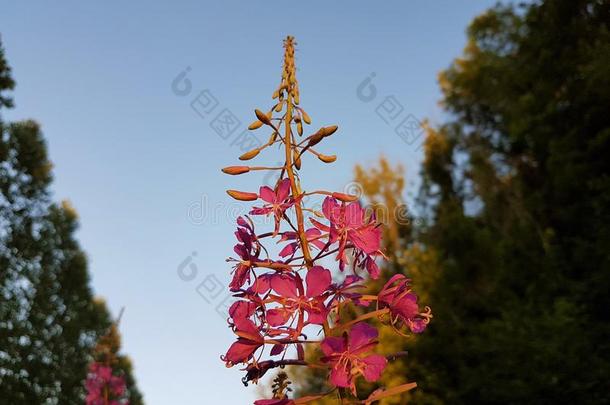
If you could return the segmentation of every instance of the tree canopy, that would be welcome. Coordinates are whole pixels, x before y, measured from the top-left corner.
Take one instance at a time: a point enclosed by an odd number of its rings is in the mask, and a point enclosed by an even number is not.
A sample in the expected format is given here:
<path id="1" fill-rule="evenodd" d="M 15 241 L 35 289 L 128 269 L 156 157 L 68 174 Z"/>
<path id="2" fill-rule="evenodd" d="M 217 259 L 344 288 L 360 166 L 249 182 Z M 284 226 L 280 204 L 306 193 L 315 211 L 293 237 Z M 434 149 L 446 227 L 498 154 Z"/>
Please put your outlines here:
<path id="1" fill-rule="evenodd" d="M 86 256 L 74 236 L 78 223 L 77 213 L 68 201 L 57 203 L 51 200 L 49 188 L 52 178 L 52 165 L 47 155 L 47 148 L 39 125 L 31 120 L 7 123 L 0 117 L 0 397 L 2 403 L 19 404 L 83 404 L 85 396 L 84 380 L 96 341 L 106 333 L 111 324 L 110 314 L 104 302 L 94 299 L 91 288 Z M 9 92 L 15 85 L 3 51 L 0 46 L 0 111 L 13 105 Z M 123 355 L 120 360 L 131 390 L 132 405 L 142 404 L 141 397 L 131 373 L 131 363 Z"/>

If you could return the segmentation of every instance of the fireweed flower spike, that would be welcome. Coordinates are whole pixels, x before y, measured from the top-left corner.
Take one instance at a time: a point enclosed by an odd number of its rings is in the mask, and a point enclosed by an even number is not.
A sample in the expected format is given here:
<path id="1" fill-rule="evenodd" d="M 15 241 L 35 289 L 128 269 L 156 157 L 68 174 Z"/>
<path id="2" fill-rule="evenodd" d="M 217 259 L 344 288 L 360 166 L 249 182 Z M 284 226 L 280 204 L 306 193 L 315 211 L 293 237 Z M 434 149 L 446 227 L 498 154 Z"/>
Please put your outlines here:
<path id="1" fill-rule="evenodd" d="M 373 216 L 368 216 L 356 196 L 322 190 L 308 192 L 303 189 L 301 170 L 312 154 L 325 164 L 333 163 L 337 156 L 322 154 L 317 150 L 326 138 L 336 133 L 337 125 L 324 125 L 307 136 L 305 126 L 313 122 L 301 105 L 294 58 L 295 45 L 294 38 L 289 36 L 284 41 L 284 60 L 280 84 L 273 94 L 273 104 L 267 109 L 255 109 L 256 120 L 249 125 L 250 130 L 265 129 L 271 132 L 267 143 L 240 156 L 242 161 L 256 158 L 269 147 L 280 146 L 285 162 L 281 167 L 252 166 L 227 166 L 222 170 L 229 175 L 245 175 L 256 170 L 275 170 L 280 179 L 272 187 L 261 186 L 258 193 L 234 190 L 226 192 L 237 201 L 254 201 L 250 216 L 273 216 L 273 229 L 257 230 L 249 216 L 237 218 L 235 257 L 227 260 L 234 263 L 230 290 L 238 300 L 230 307 L 228 323 L 237 338 L 221 357 L 228 367 L 243 364 L 246 374 L 242 380 L 245 384 L 257 381 L 271 369 L 293 366 L 322 368 L 327 370 L 331 391 L 301 398 L 291 398 L 288 377 L 279 372 L 273 391 L 273 398 L 256 400 L 256 405 L 281 405 L 306 404 L 331 394 L 338 395 L 340 403 L 368 403 L 413 389 L 414 383 L 377 390 L 367 398 L 359 399 L 355 381 L 362 378 L 370 382 L 379 381 L 388 360 L 402 354 L 375 354 L 378 330 L 365 321 L 376 317 L 397 333 L 402 333 L 398 327 L 404 324 L 411 333 L 421 333 L 431 318 L 429 307 L 419 312 L 416 295 L 412 291 L 408 279 L 402 275 L 394 276 L 378 295 L 361 295 L 364 279 L 358 274 L 361 269 L 374 279 L 380 274 L 377 261 L 385 258 L 381 250 L 382 231 Z M 333 282 L 330 270 L 321 265 L 321 260 L 334 259 L 342 272 L 349 260 L 354 274 L 338 273 L 338 279 Z M 355 319 L 344 319 L 342 308 L 357 305 L 369 311 Z M 320 358 L 305 361 L 305 345 L 317 345 L 323 354 Z M 304 195 L 308 200 L 318 198 L 322 206 L 322 213 L 304 205 Z M 276 258 L 270 254 L 272 245 L 279 245 L 279 253 Z"/>

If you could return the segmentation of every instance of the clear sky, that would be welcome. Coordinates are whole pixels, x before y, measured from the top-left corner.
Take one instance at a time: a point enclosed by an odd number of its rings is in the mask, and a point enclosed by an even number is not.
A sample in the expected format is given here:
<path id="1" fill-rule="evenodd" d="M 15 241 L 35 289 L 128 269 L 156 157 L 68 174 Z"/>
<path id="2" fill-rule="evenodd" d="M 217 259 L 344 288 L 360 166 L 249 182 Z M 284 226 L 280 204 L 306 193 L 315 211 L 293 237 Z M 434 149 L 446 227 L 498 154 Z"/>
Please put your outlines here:
<path id="1" fill-rule="evenodd" d="M 107 299 L 115 315 L 123 305 L 127 308 L 121 326 L 125 350 L 134 360 L 137 379 L 148 404 L 251 404 L 256 389 L 242 387 L 238 368 L 226 369 L 219 359 L 234 338 L 216 309 L 226 294 L 216 295 L 216 283 L 227 285 L 230 268 L 224 260 L 232 251 L 234 219 L 244 208 L 231 202 L 224 192 L 227 187 L 256 191 L 263 175 L 225 177 L 218 169 L 234 163 L 250 141 L 241 133 L 253 118 L 253 108 L 267 109 L 280 76 L 283 36 L 296 35 L 301 102 L 317 125 L 339 124 L 340 129 L 320 150 L 340 155 L 332 169 L 313 159 L 304 160 L 303 186 L 341 190 L 350 180 L 354 163 L 372 164 L 381 153 L 405 165 L 410 182 L 416 182 L 421 154 L 417 128 L 411 124 L 428 117 L 433 123 L 442 120 L 436 74 L 464 49 L 466 24 L 495 1 L 315 1 L 303 2 L 251 1 L 157 1 L 53 2 L 41 1 L 5 2 L 0 12 L 0 32 L 17 86 L 15 93 L 16 109 L 5 114 L 6 119 L 34 118 L 41 123 L 55 167 L 54 198 L 70 200 L 80 214 L 81 226 L 78 236 L 89 257 L 94 291 Z M 281 158 L 267 152 L 258 161 L 274 164 Z M 220 118 L 233 116 L 235 125 L 223 126 Z M 186 81 L 175 78 L 187 68 Z"/>

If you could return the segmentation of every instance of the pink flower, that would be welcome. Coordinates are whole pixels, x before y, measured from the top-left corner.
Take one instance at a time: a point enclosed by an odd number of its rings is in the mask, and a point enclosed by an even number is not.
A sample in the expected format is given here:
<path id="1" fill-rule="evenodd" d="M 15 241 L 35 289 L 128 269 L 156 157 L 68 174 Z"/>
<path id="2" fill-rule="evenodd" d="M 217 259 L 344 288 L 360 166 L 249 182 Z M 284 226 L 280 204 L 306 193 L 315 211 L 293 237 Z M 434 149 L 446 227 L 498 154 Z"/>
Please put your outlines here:
<path id="1" fill-rule="evenodd" d="M 417 297 L 412 291 L 410 285 L 410 279 L 400 273 L 392 277 L 384 286 L 378 296 L 378 301 L 381 307 L 388 307 L 394 320 L 402 320 L 414 334 L 423 332 L 432 316 L 430 308 L 426 307 L 424 312 L 420 312 L 417 301 Z"/>
<path id="2" fill-rule="evenodd" d="M 232 319 L 232 325 L 238 337 L 237 341 L 232 344 L 225 355 L 222 358 L 226 363 L 228 367 L 238 363 L 245 362 L 251 358 L 256 350 L 264 345 L 264 339 L 259 329 L 250 318 L 256 310 L 256 306 L 247 301 L 237 301 L 230 307 L 229 312 Z"/>
<path id="3" fill-rule="evenodd" d="M 331 276 L 330 271 L 320 266 L 315 266 L 308 270 L 306 277 L 306 288 L 304 288 L 302 279 L 298 274 L 292 275 L 279 273 L 272 276 L 270 286 L 279 296 L 282 306 L 268 310 L 266 316 L 267 321 L 272 327 L 283 325 L 297 312 L 302 313 L 304 310 L 308 315 L 308 323 L 322 325 L 327 320 L 328 310 L 324 304 L 325 296 L 323 295 L 329 288 L 331 284 Z"/>
<path id="4" fill-rule="evenodd" d="M 103 394 L 104 389 L 108 388 L 108 393 L 111 397 L 108 403 L 113 404 L 127 405 L 127 403 L 116 400 L 126 393 L 125 379 L 121 376 L 116 376 L 112 375 L 112 368 L 109 366 L 98 362 L 94 362 L 89 367 L 89 374 L 85 382 L 85 386 L 87 393 L 85 400 L 86 405 L 104 405 L 105 401 Z"/>
<path id="5" fill-rule="evenodd" d="M 108 385 L 112 394 L 116 396 L 122 396 L 125 392 L 126 389 L 125 382 L 124 378 L 121 376 L 113 376 L 110 380 Z"/>
<path id="6" fill-rule="evenodd" d="M 87 378 L 85 382 L 85 387 L 87 391 L 86 402 L 87 405 L 93 404 L 97 401 L 102 399 L 101 394 L 102 389 L 104 384 L 95 376 Z"/>
<path id="7" fill-rule="evenodd" d="M 283 217 L 285 211 L 293 205 L 295 201 L 290 196 L 291 183 L 289 179 L 286 178 L 279 181 L 276 187 L 275 191 L 267 186 L 260 187 L 259 194 L 260 198 L 267 203 L 261 207 L 254 207 L 250 212 L 251 215 L 268 215 L 272 213 L 274 214 L 275 223 L 274 234 L 279 231 L 280 222 Z"/>
<path id="8" fill-rule="evenodd" d="M 108 366 L 101 363 L 95 362 L 90 365 L 90 372 L 96 376 L 96 377 L 104 382 L 108 382 L 110 379 L 112 375 L 112 367 Z"/>
<path id="9" fill-rule="evenodd" d="M 288 399 L 263 399 L 259 400 L 255 400 L 254 405 L 293 405 L 296 403 L 292 400 Z"/>
<path id="10" fill-rule="evenodd" d="M 229 315 L 235 324 L 244 320 L 250 319 L 257 309 L 258 305 L 252 302 L 243 300 L 239 300 L 234 302 L 229 309 Z"/>
<path id="11" fill-rule="evenodd" d="M 258 329 L 251 320 L 244 320 L 236 324 L 236 334 L 240 337 L 230 347 L 223 359 L 229 367 L 237 363 L 245 362 L 251 358 L 256 350 L 264 344 L 264 339 L 261 335 Z"/>
<path id="12" fill-rule="evenodd" d="M 245 284 L 250 281 L 250 274 L 253 267 L 252 263 L 258 261 L 259 250 L 260 250 L 255 242 L 256 238 L 252 224 L 246 221 L 243 217 L 239 217 L 237 220 L 238 227 L 235 233 L 239 243 L 234 246 L 234 252 L 238 255 L 241 260 L 234 268 L 233 274 L 233 278 L 229 286 L 231 291 L 239 291 L 243 286 Z"/>
<path id="13" fill-rule="evenodd" d="M 374 222 L 374 218 L 367 218 L 365 210 L 361 207 L 359 202 L 345 203 L 340 203 L 334 198 L 330 197 L 326 197 L 323 203 L 323 214 L 330 223 L 329 227 L 313 219 L 310 220 L 316 227 L 322 231 L 329 232 L 329 239 L 330 243 L 339 242 L 339 248 L 337 259 L 342 270 L 347 259 L 345 251 L 349 243 L 362 254 L 367 258 L 380 252 L 381 240 L 381 231 Z M 366 267 L 375 279 L 378 275 L 378 271 L 375 270 L 376 266 L 374 262 L 366 262 Z"/>
<path id="14" fill-rule="evenodd" d="M 291 399 L 286 398 L 284 399 L 259 399 L 258 401 L 254 401 L 254 405 L 293 405 L 296 403 Z"/>
<path id="15" fill-rule="evenodd" d="M 373 327 L 365 323 L 358 323 L 351 328 L 350 332 L 345 334 L 341 337 L 329 337 L 323 340 L 321 344 L 321 348 L 324 354 L 322 361 L 331 365 L 330 380 L 331 384 L 338 387 L 350 387 L 355 394 L 355 386 L 354 377 L 359 374 L 363 375 L 366 380 L 370 382 L 378 381 L 387 363 L 386 357 L 375 354 L 366 355 L 376 346 L 378 334 L 377 330 Z"/>

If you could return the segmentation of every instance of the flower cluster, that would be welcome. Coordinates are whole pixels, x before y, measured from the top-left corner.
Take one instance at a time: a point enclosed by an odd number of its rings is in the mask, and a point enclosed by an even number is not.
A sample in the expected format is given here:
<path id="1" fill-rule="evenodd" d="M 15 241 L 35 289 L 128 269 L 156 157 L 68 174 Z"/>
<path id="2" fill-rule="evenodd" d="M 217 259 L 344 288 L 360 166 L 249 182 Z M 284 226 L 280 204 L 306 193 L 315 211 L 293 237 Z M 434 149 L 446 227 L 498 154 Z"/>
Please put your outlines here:
<path id="1" fill-rule="evenodd" d="M 117 376 L 113 375 L 112 367 L 98 362 L 94 362 L 90 364 L 88 376 L 86 380 L 85 385 L 87 391 L 86 402 L 87 405 L 128 405 L 127 401 L 120 400 L 124 395 L 126 391 L 126 384 L 123 376 Z"/>
<path id="2" fill-rule="evenodd" d="M 101 337 L 93 352 L 94 361 L 90 363 L 87 378 L 85 382 L 85 386 L 87 393 L 85 401 L 86 405 L 129 405 L 127 398 L 127 388 L 125 378 L 116 368 L 118 361 L 116 354 L 120 346 L 120 338 L 118 331 L 117 324 L 113 323 L 106 334 Z"/>
<path id="3" fill-rule="evenodd" d="M 268 142 L 239 157 L 243 161 L 252 159 L 265 149 L 278 144 L 283 150 L 285 162 L 281 167 L 232 166 L 222 169 L 226 174 L 235 175 L 261 170 L 275 170 L 279 180 L 271 187 L 263 186 L 256 192 L 228 190 L 230 196 L 241 201 L 256 201 L 249 215 L 237 218 L 235 257 L 227 259 L 234 264 L 229 288 L 237 299 L 230 308 L 228 323 L 237 337 L 222 358 L 228 367 L 244 363 L 246 374 L 243 383 L 255 382 L 272 368 L 292 365 L 323 368 L 327 369 L 332 391 L 298 399 L 290 399 L 283 389 L 274 389 L 274 398 L 255 401 L 257 405 L 301 404 L 316 400 L 332 392 L 357 394 L 356 382 L 359 377 L 373 383 L 380 378 L 389 359 L 399 354 L 376 354 L 378 329 L 365 321 L 376 317 L 399 333 L 421 333 L 432 316 L 429 308 L 420 310 L 409 280 L 402 275 L 393 276 L 378 295 L 365 295 L 361 293 L 365 277 L 377 278 L 380 273 L 377 261 L 385 259 L 381 249 L 381 231 L 374 217 L 361 206 L 356 196 L 321 190 L 304 192 L 301 185 L 300 172 L 304 156 L 315 156 L 325 163 L 333 163 L 337 156 L 319 153 L 313 147 L 337 131 L 337 126 L 325 126 L 308 136 L 303 136 L 304 124 L 311 124 L 311 119 L 300 105 L 298 85 L 294 63 L 294 39 L 288 36 L 284 43 L 284 66 L 280 85 L 273 95 L 275 103 L 267 113 L 255 109 L 257 120 L 250 125 L 249 129 L 267 128 L 272 130 Z M 347 305 L 356 305 L 370 310 L 354 320 L 343 319 L 341 308 Z M 415 384 L 406 384 L 387 391 L 379 390 L 366 400 L 371 401 L 409 390 Z M 313 362 L 305 361 L 305 345 L 318 345 L 324 355 Z M 267 232 L 257 232 L 254 217 L 272 217 L 273 229 Z M 334 261 L 339 271 L 335 282 L 329 268 Z M 317 199 L 321 209 L 305 206 L 304 202 Z M 272 242 L 278 252 L 276 256 L 270 251 Z M 315 340 L 309 339 L 308 335 L 323 336 Z"/>

